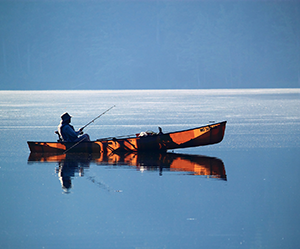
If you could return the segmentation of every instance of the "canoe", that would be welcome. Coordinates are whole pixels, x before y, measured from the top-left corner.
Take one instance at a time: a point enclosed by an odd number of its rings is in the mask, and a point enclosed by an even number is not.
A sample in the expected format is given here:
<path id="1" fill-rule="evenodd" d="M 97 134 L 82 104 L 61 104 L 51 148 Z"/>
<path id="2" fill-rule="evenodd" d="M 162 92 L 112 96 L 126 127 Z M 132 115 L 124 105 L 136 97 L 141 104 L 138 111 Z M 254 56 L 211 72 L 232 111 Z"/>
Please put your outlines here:
<path id="1" fill-rule="evenodd" d="M 210 178 L 215 178 L 225 180 L 227 180 L 224 163 L 221 159 L 214 157 L 177 153 L 168 153 L 153 152 L 149 153 L 143 152 L 128 152 L 126 153 L 107 153 L 109 154 L 101 153 L 97 154 L 77 153 L 55 154 L 31 153 L 28 159 L 28 164 L 37 163 L 49 163 L 53 162 L 58 163 L 60 172 L 67 173 L 71 176 L 75 176 L 76 173 L 83 175 L 84 169 L 88 169 L 91 163 L 99 165 L 126 166 L 130 166 L 142 171 L 159 171 L 160 176 L 165 171 L 169 171 L 184 172 L 193 175 L 201 175 Z"/>
<path id="2" fill-rule="evenodd" d="M 41 142 L 29 141 L 27 142 L 31 153 L 63 153 L 67 152 L 78 153 L 93 153 L 124 152 L 129 151 L 133 152 L 150 151 L 166 151 L 175 149 L 209 145 L 215 144 L 222 141 L 225 133 L 226 121 L 221 122 L 186 130 L 167 133 L 163 133 L 143 132 L 143 134 L 137 134 L 136 136 L 103 138 L 94 141 L 82 142 Z"/>

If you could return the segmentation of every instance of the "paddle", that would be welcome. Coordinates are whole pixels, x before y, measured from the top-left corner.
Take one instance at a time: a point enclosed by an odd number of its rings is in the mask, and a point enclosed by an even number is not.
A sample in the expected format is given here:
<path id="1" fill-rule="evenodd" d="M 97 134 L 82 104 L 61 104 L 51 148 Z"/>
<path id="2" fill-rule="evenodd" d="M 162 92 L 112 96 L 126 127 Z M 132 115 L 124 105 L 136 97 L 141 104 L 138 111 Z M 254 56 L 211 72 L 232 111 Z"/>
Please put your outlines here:
<path id="1" fill-rule="evenodd" d="M 101 117 L 103 115 L 110 110 L 116 106 L 114 105 L 99 115 L 84 126 L 78 130 L 82 131 L 85 127 L 86 127 L 96 120 L 97 119 Z M 66 151 L 65 150 L 63 154 L 65 154 L 80 143 L 85 140 L 86 137 L 84 137 L 68 149 Z"/>

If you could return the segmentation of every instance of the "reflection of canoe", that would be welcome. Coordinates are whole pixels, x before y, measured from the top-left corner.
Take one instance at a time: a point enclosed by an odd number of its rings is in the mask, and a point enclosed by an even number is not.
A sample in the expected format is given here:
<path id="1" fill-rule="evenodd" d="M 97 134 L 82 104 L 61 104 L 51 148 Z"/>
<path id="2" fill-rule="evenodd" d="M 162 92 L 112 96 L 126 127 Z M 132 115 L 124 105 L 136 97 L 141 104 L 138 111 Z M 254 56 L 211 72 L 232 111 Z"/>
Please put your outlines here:
<path id="1" fill-rule="evenodd" d="M 149 134 L 146 136 L 141 136 L 121 138 L 117 138 L 99 139 L 95 141 L 77 143 L 61 142 L 35 142 L 29 141 L 27 142 L 32 153 L 63 153 L 64 151 L 80 153 L 91 153 L 135 151 L 152 151 L 156 150 L 165 151 L 172 149 L 184 148 L 200 146 L 209 145 L 221 142 L 224 136 L 226 124 L 226 120 L 222 122 L 208 125 L 192 129 L 168 133 Z"/>
<path id="2" fill-rule="evenodd" d="M 188 172 L 194 175 L 204 175 L 213 178 L 218 178 L 226 180 L 226 174 L 224 165 L 221 159 L 212 157 L 193 155 L 170 153 L 139 153 L 134 152 L 130 153 L 122 153 L 116 154 L 112 153 L 108 154 L 85 154 L 71 153 L 54 155 L 54 154 L 31 153 L 28 160 L 30 162 L 42 162 L 75 163 L 79 163 L 87 165 L 91 162 L 101 165 L 107 165 L 122 166 L 124 165 L 133 166 L 140 170 L 159 170 L 161 174 L 163 170 L 183 172 Z"/>

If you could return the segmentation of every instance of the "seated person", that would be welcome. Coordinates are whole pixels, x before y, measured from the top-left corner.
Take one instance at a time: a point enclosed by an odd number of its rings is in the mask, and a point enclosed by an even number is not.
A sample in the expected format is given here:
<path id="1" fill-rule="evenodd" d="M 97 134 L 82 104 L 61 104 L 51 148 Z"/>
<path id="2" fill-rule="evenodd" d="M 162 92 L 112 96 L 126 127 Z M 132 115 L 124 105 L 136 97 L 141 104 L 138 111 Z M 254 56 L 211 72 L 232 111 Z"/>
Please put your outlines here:
<path id="1" fill-rule="evenodd" d="M 90 141 L 89 135 L 87 134 L 80 136 L 79 135 L 83 134 L 83 128 L 80 128 L 77 132 L 72 125 L 70 125 L 71 119 L 72 115 L 71 117 L 68 113 L 65 113 L 61 115 L 61 119 L 62 119 L 58 127 L 58 131 L 61 137 L 64 142 L 73 142 L 86 141 Z"/>

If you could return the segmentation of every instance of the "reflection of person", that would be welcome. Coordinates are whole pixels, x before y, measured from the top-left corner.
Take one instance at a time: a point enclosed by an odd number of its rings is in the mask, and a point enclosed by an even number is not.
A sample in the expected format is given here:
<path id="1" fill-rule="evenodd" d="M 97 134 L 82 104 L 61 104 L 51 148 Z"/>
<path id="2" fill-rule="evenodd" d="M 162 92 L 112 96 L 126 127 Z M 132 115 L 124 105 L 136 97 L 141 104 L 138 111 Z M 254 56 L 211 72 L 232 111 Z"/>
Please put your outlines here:
<path id="1" fill-rule="evenodd" d="M 63 189 L 65 193 L 71 193 L 69 192 L 72 187 L 72 180 L 76 173 L 78 173 L 80 177 L 84 176 L 84 168 L 88 168 L 90 162 L 88 158 L 77 157 L 76 155 L 69 155 L 67 154 L 64 160 L 60 161 L 59 163 L 59 167 L 56 171 L 58 174 L 59 179 L 61 183 L 62 189 Z"/>
<path id="2" fill-rule="evenodd" d="M 71 142 L 86 141 L 90 141 L 89 135 L 87 134 L 80 136 L 79 135 L 83 134 L 83 128 L 80 128 L 77 132 L 72 125 L 70 125 L 71 120 L 71 116 L 67 113 L 65 113 L 61 115 L 61 119 L 62 119 L 58 127 L 58 131 L 64 142 Z"/>

